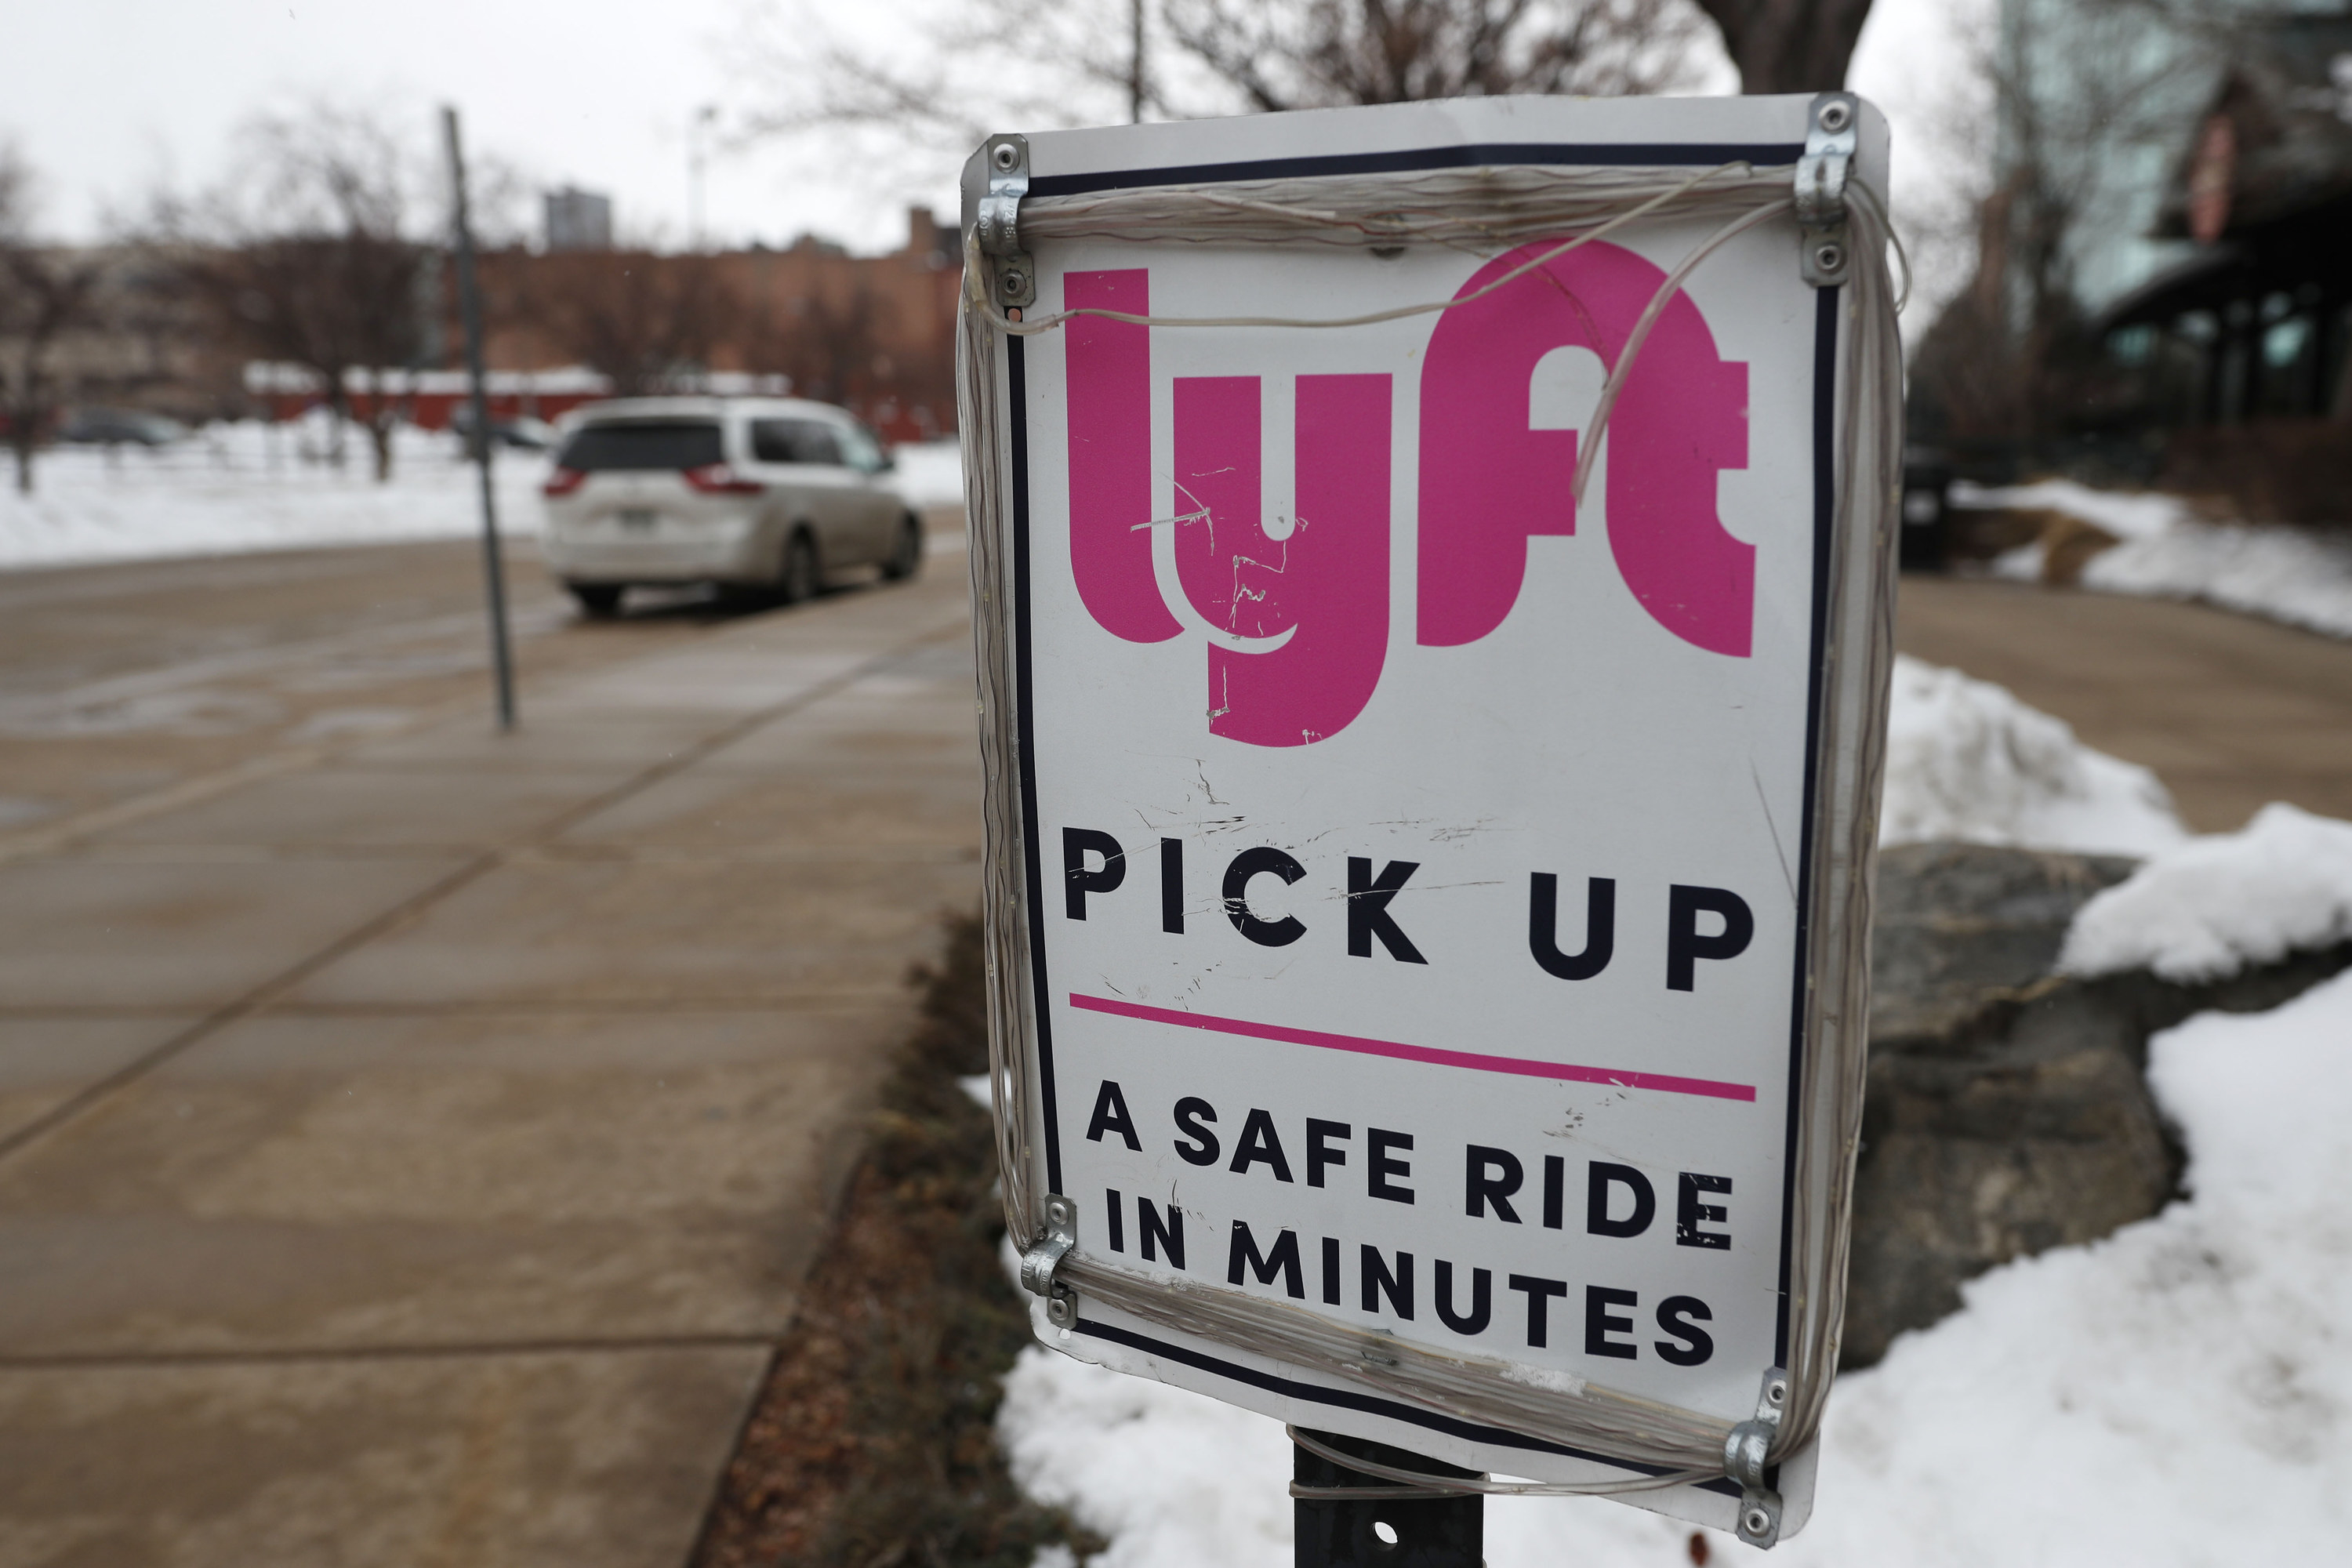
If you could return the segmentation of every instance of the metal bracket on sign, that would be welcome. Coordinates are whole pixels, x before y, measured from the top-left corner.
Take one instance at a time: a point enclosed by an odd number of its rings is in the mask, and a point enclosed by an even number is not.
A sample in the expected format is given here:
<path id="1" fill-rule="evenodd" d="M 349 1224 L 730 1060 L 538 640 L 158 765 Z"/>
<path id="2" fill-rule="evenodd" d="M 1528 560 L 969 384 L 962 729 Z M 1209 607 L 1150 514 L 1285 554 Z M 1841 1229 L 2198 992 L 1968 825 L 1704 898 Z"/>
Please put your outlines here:
<path id="1" fill-rule="evenodd" d="M 1059 1261 L 1075 1248 L 1077 1215 L 1075 1202 L 1058 1194 L 1048 1194 L 1045 1203 L 1045 1231 L 1023 1256 L 1020 1268 L 1021 1284 L 1033 1293 L 1045 1298 L 1047 1320 L 1058 1328 L 1070 1329 L 1076 1321 L 1077 1298 L 1073 1289 L 1055 1279 Z"/>
<path id="2" fill-rule="evenodd" d="M 1795 213 L 1801 228 L 1800 274 L 1805 283 L 1817 288 L 1842 284 L 1849 278 L 1852 258 L 1847 213 L 1847 184 L 1858 144 L 1859 100 L 1847 91 L 1821 92 L 1811 101 L 1805 150 L 1797 165 L 1794 181 Z"/>
<path id="3" fill-rule="evenodd" d="M 1035 300 L 1035 279 L 1033 260 L 1021 247 L 1018 232 L 1019 205 L 1027 193 L 1029 179 L 1029 150 L 1025 138 L 1014 133 L 991 136 L 982 150 L 989 184 L 978 205 L 975 222 L 977 245 L 989 262 L 991 291 L 1001 309 L 1024 309 Z"/>
<path id="4" fill-rule="evenodd" d="M 1756 1417 L 1734 1426 L 1725 1441 L 1725 1475 L 1744 1488 L 1737 1524 L 1738 1539 L 1752 1546 L 1768 1550 L 1777 1542 L 1782 1516 L 1782 1496 L 1765 1483 L 1766 1462 L 1774 1438 L 1778 1436 L 1789 1394 L 1788 1375 L 1784 1368 L 1773 1367 L 1763 1375 Z"/>

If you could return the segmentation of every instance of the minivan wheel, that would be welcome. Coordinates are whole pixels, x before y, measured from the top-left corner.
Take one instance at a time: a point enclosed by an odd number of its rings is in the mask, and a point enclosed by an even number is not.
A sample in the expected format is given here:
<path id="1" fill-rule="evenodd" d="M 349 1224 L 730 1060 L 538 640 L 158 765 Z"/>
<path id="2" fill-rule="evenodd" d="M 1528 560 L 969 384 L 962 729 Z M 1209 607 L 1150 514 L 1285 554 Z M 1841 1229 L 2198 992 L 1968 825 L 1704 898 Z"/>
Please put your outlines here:
<path id="1" fill-rule="evenodd" d="M 910 515 L 903 518 L 892 552 L 882 566 L 882 576 L 891 581 L 904 581 L 915 577 L 919 571 L 924 552 L 924 540 L 921 526 L 916 518 Z"/>
<path id="2" fill-rule="evenodd" d="M 815 543 L 806 532 L 797 532 L 787 544 L 777 584 L 777 599 L 785 605 L 801 603 L 814 596 L 820 584 L 819 565 Z"/>
<path id="3" fill-rule="evenodd" d="M 564 584 L 585 616 L 594 618 L 608 618 L 617 615 L 625 590 L 620 584 L 568 583 Z"/>

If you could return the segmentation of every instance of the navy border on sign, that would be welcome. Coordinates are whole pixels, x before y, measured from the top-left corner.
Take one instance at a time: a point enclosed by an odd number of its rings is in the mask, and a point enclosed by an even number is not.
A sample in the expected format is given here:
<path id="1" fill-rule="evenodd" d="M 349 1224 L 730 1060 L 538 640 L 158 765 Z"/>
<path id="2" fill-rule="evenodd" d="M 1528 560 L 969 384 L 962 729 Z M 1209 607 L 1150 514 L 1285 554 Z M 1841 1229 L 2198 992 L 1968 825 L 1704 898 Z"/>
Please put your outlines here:
<path id="1" fill-rule="evenodd" d="M 1694 166 L 1742 163 L 1769 166 L 1797 163 L 1803 154 L 1803 143 L 1620 143 L 1616 144 L 1495 143 L 1446 146 L 1402 152 L 1296 157 L 1032 177 L 1027 194 L 1040 198 L 1161 185 L 1416 171 L 1501 164 L 1548 166 Z"/>

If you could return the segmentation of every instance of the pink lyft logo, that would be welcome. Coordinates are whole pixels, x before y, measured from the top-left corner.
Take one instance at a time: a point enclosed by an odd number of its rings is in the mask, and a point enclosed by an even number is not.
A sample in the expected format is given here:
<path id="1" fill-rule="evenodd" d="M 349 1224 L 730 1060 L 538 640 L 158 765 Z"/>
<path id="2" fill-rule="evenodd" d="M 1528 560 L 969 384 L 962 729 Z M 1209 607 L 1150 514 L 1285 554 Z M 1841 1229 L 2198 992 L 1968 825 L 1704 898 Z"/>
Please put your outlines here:
<path id="1" fill-rule="evenodd" d="M 1175 377 L 1172 389 L 1176 575 L 1191 608 L 1240 639 L 1283 639 L 1261 652 L 1213 643 L 1207 648 L 1210 731 L 1254 745 L 1304 745 L 1337 733 L 1362 711 L 1378 684 L 1388 642 L 1391 376 L 1383 374 L 1297 375 L 1294 427 L 1297 522 L 1281 541 L 1263 526 L 1260 377 Z M 1519 596 L 1529 537 L 1575 533 L 1570 483 L 1578 458 L 1578 432 L 1529 428 L 1529 387 L 1538 363 L 1557 348 L 1588 348 L 1611 368 L 1664 275 L 1633 252 L 1594 242 L 1438 319 L 1421 375 L 1417 643 L 1435 647 L 1474 643 L 1499 626 Z M 1755 549 L 1725 532 L 1716 513 L 1716 473 L 1747 466 L 1747 364 L 1722 360 L 1698 309 L 1679 291 L 1661 314 L 1610 422 L 1610 549 L 1626 586 L 1656 623 L 1697 647 L 1737 658 L 1751 652 Z M 1066 327 L 1071 566 L 1081 600 L 1102 628 L 1129 642 L 1165 642 L 1183 630 L 1160 594 L 1153 565 L 1150 328 L 1082 315 Z M 1068 273 L 1064 304 L 1149 314 L 1148 268 Z M 1495 259 L 1465 282 L 1455 297 L 1475 293 L 1549 247 L 1537 244 Z"/>

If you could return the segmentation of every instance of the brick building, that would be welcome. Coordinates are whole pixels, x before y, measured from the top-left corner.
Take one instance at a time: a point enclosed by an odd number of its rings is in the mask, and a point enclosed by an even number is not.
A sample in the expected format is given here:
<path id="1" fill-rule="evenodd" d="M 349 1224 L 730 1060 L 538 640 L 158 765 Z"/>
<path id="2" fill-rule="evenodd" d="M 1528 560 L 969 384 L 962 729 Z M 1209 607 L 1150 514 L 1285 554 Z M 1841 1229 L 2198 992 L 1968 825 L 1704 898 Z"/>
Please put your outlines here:
<path id="1" fill-rule="evenodd" d="M 906 245 L 889 256 L 858 257 L 811 237 L 786 247 L 672 255 L 627 250 L 501 253 L 483 258 L 483 289 L 492 323 L 486 356 L 494 371 L 512 373 L 591 372 L 616 394 L 692 389 L 781 391 L 845 405 L 893 439 L 910 441 L 954 433 L 953 347 L 960 262 L 954 228 L 940 225 L 927 208 L 913 208 Z M 455 300 L 443 334 L 455 363 Z M 419 423 L 440 424 L 437 408 L 419 405 Z"/>
<path id="2" fill-rule="evenodd" d="M 481 257 L 493 416 L 553 418 L 599 396 L 672 390 L 792 393 L 845 405 L 895 440 L 919 440 L 955 433 L 953 339 L 960 267 L 956 230 L 913 208 L 906 243 L 893 254 L 863 258 L 813 237 L 785 248 L 672 254 L 598 248 L 493 252 Z M 106 268 L 108 307 L 100 324 L 68 334 L 52 357 L 70 404 L 152 407 L 194 420 L 250 413 L 286 419 L 321 401 L 315 376 L 297 366 L 248 363 L 173 278 L 174 254 L 163 247 L 128 245 L 79 253 Z M 354 413 L 365 418 L 379 397 L 395 400 L 404 417 L 429 428 L 445 427 L 467 396 L 454 267 L 427 268 L 419 363 L 351 372 L 345 381 Z"/>

